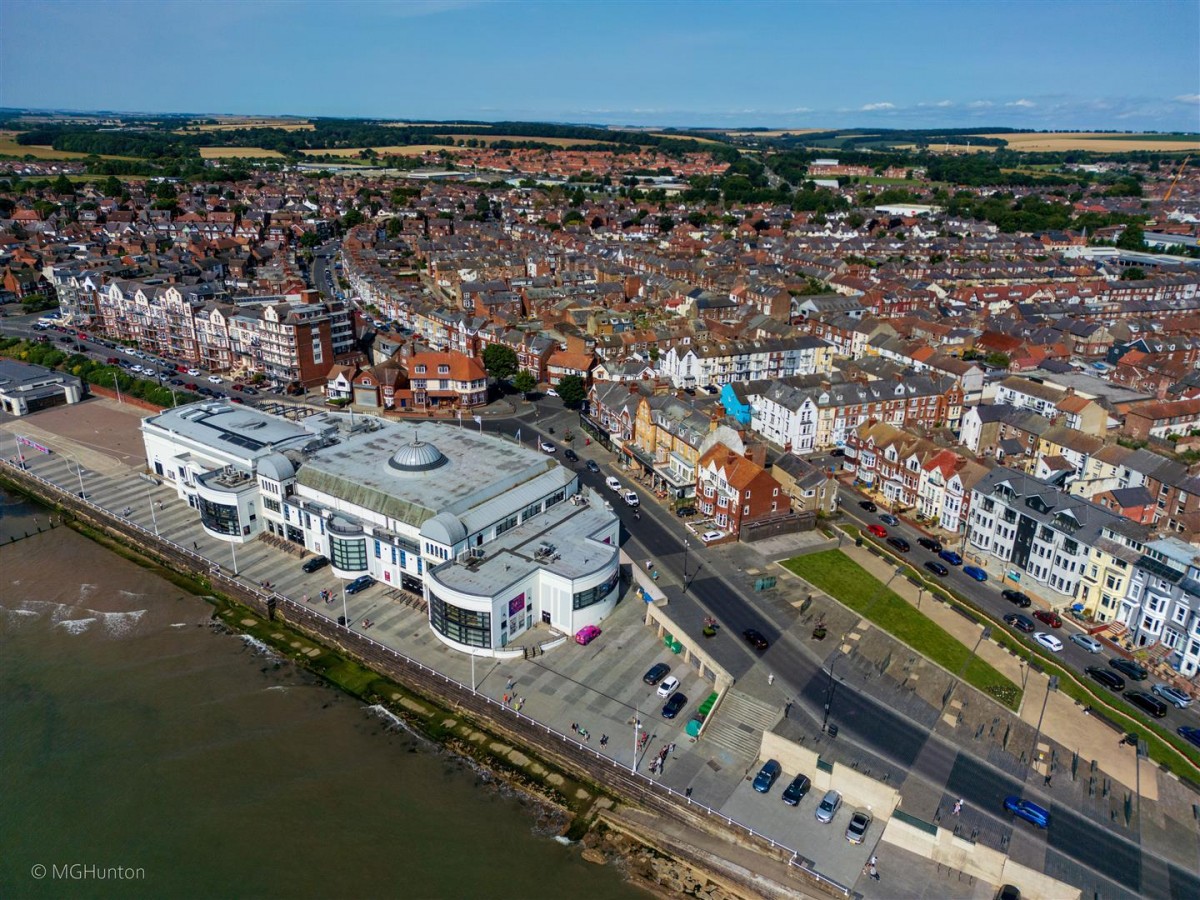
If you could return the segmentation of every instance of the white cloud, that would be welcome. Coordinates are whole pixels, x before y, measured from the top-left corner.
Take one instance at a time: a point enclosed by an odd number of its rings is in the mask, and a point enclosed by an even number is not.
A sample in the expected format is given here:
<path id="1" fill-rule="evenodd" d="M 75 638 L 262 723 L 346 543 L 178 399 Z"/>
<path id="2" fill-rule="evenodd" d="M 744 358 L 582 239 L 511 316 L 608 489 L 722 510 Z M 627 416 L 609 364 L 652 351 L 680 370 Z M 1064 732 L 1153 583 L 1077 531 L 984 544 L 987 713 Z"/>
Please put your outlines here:
<path id="1" fill-rule="evenodd" d="M 1023 98 L 1018 100 L 1006 103 L 1005 106 L 1008 107 L 1031 108 L 1036 106 L 1035 102 Z"/>
<path id="2" fill-rule="evenodd" d="M 977 109 L 993 107 L 992 101 L 982 100 L 976 100 L 967 104 L 968 108 Z"/>
<path id="3" fill-rule="evenodd" d="M 1185 94 L 1174 97 L 1174 101 L 1187 104 L 1193 104 L 1200 103 L 1200 94 Z"/>
<path id="4" fill-rule="evenodd" d="M 872 111 L 889 110 L 895 108 L 895 104 L 888 102 L 878 102 L 866 104 L 861 108 L 861 111 Z"/>
<path id="5" fill-rule="evenodd" d="M 954 106 L 954 102 L 949 100 L 943 100 L 936 103 L 935 106 L 945 108 Z"/>

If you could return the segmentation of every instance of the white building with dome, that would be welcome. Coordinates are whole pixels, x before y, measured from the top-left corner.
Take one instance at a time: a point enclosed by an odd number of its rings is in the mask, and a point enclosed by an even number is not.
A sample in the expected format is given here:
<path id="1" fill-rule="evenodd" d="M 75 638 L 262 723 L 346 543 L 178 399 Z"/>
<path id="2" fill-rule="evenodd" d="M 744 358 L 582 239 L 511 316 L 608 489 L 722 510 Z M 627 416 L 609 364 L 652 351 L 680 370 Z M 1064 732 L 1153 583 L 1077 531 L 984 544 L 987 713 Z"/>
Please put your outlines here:
<path id="1" fill-rule="evenodd" d="M 447 645 L 482 656 L 494 653 L 540 621 L 569 635 L 604 619 L 616 604 L 619 592 L 619 521 L 604 498 L 582 488 L 576 475 L 549 456 L 508 439 L 450 425 L 405 422 L 341 414 L 318 414 L 297 422 L 226 402 L 203 402 L 167 411 L 142 421 L 148 466 L 197 511 L 206 533 L 232 543 L 243 543 L 266 531 L 330 558 L 333 575 L 346 580 L 367 574 L 384 584 L 423 594 L 428 603 L 430 628 Z"/>

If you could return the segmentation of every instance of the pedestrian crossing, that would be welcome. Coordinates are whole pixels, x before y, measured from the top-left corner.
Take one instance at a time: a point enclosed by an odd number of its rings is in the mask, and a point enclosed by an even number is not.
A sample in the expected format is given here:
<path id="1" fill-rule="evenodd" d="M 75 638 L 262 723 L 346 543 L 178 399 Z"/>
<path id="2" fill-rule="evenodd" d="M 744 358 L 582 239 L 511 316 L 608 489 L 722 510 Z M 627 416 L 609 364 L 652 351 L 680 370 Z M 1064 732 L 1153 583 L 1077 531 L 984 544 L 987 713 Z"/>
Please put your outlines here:
<path id="1" fill-rule="evenodd" d="M 704 731 L 703 740 L 751 760 L 758 759 L 763 732 L 771 730 L 782 718 L 782 708 L 757 699 L 730 687 L 718 708 L 716 717 Z"/>

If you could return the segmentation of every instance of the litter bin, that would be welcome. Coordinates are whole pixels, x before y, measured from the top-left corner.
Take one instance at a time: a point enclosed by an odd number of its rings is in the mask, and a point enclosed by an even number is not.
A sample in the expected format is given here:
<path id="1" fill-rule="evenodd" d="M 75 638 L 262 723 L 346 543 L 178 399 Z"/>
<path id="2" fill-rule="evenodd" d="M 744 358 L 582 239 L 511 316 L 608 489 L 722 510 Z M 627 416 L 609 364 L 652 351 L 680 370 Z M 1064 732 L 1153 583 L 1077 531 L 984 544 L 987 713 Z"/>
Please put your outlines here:
<path id="1" fill-rule="evenodd" d="M 346 617 L 341 615 L 340 614 L 337 618 L 338 625 L 341 627 L 346 627 Z"/>
<path id="2" fill-rule="evenodd" d="M 855 540 L 855 547 L 859 547 L 863 546 L 863 539 L 860 537 L 856 537 Z"/>
<path id="3" fill-rule="evenodd" d="M 827 727 L 827 733 L 830 738 L 836 738 L 838 731 L 838 727 L 834 724 L 829 724 Z"/>

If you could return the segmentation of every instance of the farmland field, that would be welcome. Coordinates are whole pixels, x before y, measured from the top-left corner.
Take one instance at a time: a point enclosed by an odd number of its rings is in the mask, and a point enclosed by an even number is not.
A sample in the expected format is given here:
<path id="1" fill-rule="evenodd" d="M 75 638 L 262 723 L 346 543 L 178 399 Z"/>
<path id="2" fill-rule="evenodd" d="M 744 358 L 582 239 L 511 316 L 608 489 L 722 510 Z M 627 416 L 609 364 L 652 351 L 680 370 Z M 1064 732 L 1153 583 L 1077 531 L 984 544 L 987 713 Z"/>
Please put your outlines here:
<path id="1" fill-rule="evenodd" d="M 283 154 L 277 151 L 256 147 L 203 147 L 198 149 L 203 159 L 244 158 L 282 158 Z"/>
<path id="2" fill-rule="evenodd" d="M 1061 151 L 1078 150 L 1113 153 L 1139 151 L 1174 151 L 1200 149 L 1200 135 L 1117 134 L 1107 133 L 1013 133 L 983 134 L 982 137 L 999 138 L 1008 142 L 1008 149 L 1020 151 Z"/>
<path id="3" fill-rule="evenodd" d="M 436 152 L 444 149 L 451 152 L 464 149 L 447 146 L 426 144 L 426 145 L 379 146 L 370 148 L 330 148 L 300 149 L 300 153 L 310 156 L 328 156 L 336 158 L 351 158 L 356 157 L 365 149 L 372 149 L 381 156 L 389 155 L 402 156 L 416 156 L 428 152 Z"/>
<path id="4" fill-rule="evenodd" d="M 16 136 L 21 132 L 13 131 L 0 131 L 0 155 L 22 157 L 28 155 L 41 160 L 65 160 L 84 159 L 88 158 L 90 154 L 57 150 L 47 145 L 21 145 L 16 142 Z M 103 159 L 127 159 L 131 157 L 104 155 Z"/>
<path id="5" fill-rule="evenodd" d="M 731 136 L 744 137 L 779 137 L 795 135 L 800 135 L 824 132 L 829 129 L 817 128 L 799 128 L 797 129 L 788 129 L 765 131 L 729 131 L 725 133 Z"/>
<path id="6" fill-rule="evenodd" d="M 315 126 L 310 122 L 301 120 L 263 119 L 250 119 L 227 121 L 222 121 L 216 124 L 205 124 L 186 128 L 175 133 L 185 133 L 242 130 L 253 128 L 269 128 L 287 131 L 313 130 Z"/>

